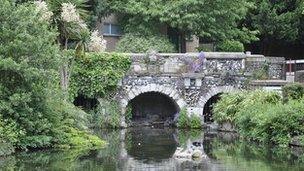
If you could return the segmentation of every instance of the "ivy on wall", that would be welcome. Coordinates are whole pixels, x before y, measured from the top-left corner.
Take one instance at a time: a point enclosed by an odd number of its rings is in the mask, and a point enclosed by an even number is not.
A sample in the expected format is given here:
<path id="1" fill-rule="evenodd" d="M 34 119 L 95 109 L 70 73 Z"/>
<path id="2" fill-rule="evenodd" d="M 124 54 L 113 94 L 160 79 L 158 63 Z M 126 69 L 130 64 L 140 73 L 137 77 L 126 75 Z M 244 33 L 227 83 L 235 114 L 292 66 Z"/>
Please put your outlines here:
<path id="1" fill-rule="evenodd" d="M 127 55 L 115 53 L 87 53 L 83 57 L 77 58 L 75 62 L 73 72 L 71 78 L 71 83 L 69 89 L 70 98 L 74 99 L 77 95 L 81 95 L 87 98 L 92 98 L 105 97 L 110 93 L 116 90 L 118 82 L 124 75 L 130 67 L 131 63 L 130 57 L 127 56 Z"/>

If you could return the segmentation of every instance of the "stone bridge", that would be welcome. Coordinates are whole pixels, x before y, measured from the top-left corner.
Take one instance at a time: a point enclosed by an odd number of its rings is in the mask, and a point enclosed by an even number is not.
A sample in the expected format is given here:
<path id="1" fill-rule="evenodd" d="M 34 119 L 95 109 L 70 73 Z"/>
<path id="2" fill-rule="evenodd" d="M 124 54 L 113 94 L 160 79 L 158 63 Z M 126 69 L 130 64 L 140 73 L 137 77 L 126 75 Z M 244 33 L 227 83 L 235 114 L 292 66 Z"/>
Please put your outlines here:
<path id="1" fill-rule="evenodd" d="M 219 94 L 247 88 L 250 79 L 258 73 L 266 72 L 267 77 L 272 80 L 279 80 L 284 79 L 284 58 L 271 58 L 260 55 L 254 55 L 242 53 L 224 53 L 207 52 L 203 53 L 171 54 L 160 54 L 156 53 L 142 54 L 131 54 L 132 63 L 130 70 L 120 82 L 117 97 L 123 114 L 126 112 L 128 104 L 132 109 L 132 119 L 143 119 L 165 121 L 169 118 L 174 120 L 182 108 L 185 109 L 189 115 L 193 114 L 201 117 L 203 122 L 212 121 L 210 114 L 212 110 L 212 105 L 218 98 Z M 121 125 L 126 126 L 124 114 L 122 115 Z"/>

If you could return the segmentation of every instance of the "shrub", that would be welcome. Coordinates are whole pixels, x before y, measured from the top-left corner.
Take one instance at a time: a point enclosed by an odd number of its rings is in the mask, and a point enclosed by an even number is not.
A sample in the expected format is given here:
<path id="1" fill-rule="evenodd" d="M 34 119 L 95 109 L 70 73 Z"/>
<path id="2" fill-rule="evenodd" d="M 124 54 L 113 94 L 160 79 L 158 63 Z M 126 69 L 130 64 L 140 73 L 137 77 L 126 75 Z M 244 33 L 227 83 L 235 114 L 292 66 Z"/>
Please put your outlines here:
<path id="1" fill-rule="evenodd" d="M 190 118 L 188 117 L 187 110 L 188 109 L 184 108 L 180 111 L 178 118 L 177 125 L 178 128 L 189 128 L 190 122 Z"/>
<path id="2" fill-rule="evenodd" d="M 241 102 L 245 99 L 246 95 L 245 93 L 241 92 L 235 92 L 227 94 L 222 94 L 220 100 L 214 105 L 213 112 L 214 113 L 213 117 L 216 122 L 221 123 L 227 122 L 234 123 L 236 113 L 240 110 L 241 106 Z"/>
<path id="3" fill-rule="evenodd" d="M 253 105 L 257 103 L 271 103 L 273 104 L 278 103 L 282 100 L 281 99 L 280 95 L 276 92 L 265 91 L 261 90 L 257 90 L 253 91 L 244 91 L 234 92 L 226 94 L 221 95 L 221 99 L 215 104 L 213 110 L 214 114 L 213 118 L 219 123 L 227 122 L 234 123 L 238 113 L 245 107 Z"/>
<path id="4" fill-rule="evenodd" d="M 285 146 L 289 144 L 293 136 L 302 135 L 304 134 L 303 119 L 304 121 L 304 108 L 303 101 L 291 101 L 287 104 L 277 103 L 278 104 L 268 103 L 256 103 L 241 110 L 237 116 L 236 120 L 236 124 L 241 135 L 248 139 L 255 140 L 260 142 L 267 143 L 279 144 Z"/>
<path id="5" fill-rule="evenodd" d="M 200 117 L 193 114 L 192 114 L 190 118 L 190 128 L 193 129 L 197 129 L 202 128 L 202 122 Z"/>
<path id="6" fill-rule="evenodd" d="M 197 129 L 202 128 L 202 122 L 199 116 L 197 116 L 193 114 L 191 114 L 190 118 L 187 113 L 187 111 L 184 107 L 180 112 L 177 123 L 177 127 L 180 128 L 186 128 Z"/>
<path id="7" fill-rule="evenodd" d="M 174 45 L 165 37 L 157 35 L 135 35 L 130 33 L 125 35 L 124 35 L 117 44 L 116 49 L 117 52 L 134 53 L 145 53 L 150 50 L 155 50 L 159 52 L 165 53 L 174 52 L 176 51 Z"/>
<path id="8" fill-rule="evenodd" d="M 94 127 L 105 128 L 119 128 L 120 126 L 121 116 L 121 112 L 119 108 L 118 102 L 111 100 L 101 100 L 100 98 L 98 107 L 91 112 L 92 115 L 91 122 Z"/>
<path id="9" fill-rule="evenodd" d="M 261 66 L 259 69 L 256 69 L 252 76 L 253 79 L 258 80 L 265 80 L 269 78 L 269 65 L 270 65 L 266 60 Z"/>
<path id="10" fill-rule="evenodd" d="M 106 143 L 96 136 L 92 135 L 87 132 L 78 130 L 71 127 L 69 127 L 63 126 L 64 132 L 63 136 L 65 141 L 61 144 L 59 143 L 57 146 L 57 147 L 62 148 L 77 148 L 82 150 L 87 149 L 97 149 L 105 146 Z"/>
<path id="11" fill-rule="evenodd" d="M 244 50 L 244 46 L 241 42 L 232 40 L 227 40 L 220 42 L 217 46 L 217 50 L 223 52 L 243 52 Z"/>
<path id="12" fill-rule="evenodd" d="M 280 95 L 276 92 L 272 92 L 259 90 L 253 91 L 237 92 L 230 94 L 224 94 L 219 102 L 214 106 L 214 118 L 218 123 L 229 122 L 235 124 L 241 136 L 247 139 L 253 140 L 264 143 L 268 143 L 279 144 L 285 146 L 290 142 L 293 136 L 304 135 L 304 129 L 303 125 L 304 117 L 304 106 L 303 100 L 291 100 L 283 105 Z"/>
<path id="13" fill-rule="evenodd" d="M 76 59 L 74 68 L 69 89 L 69 92 L 72 99 L 78 95 L 81 95 L 87 98 L 95 98 L 104 97 L 110 93 L 116 90 L 118 82 L 128 70 L 131 64 L 131 59 L 127 56 L 122 54 L 112 53 L 86 53 L 86 55 L 80 58 Z"/>
<path id="14" fill-rule="evenodd" d="M 303 97 L 304 93 L 304 85 L 300 83 L 293 83 L 285 85 L 282 89 L 283 99 L 284 102 L 287 102 L 289 100 L 301 99 Z"/>
<path id="15" fill-rule="evenodd" d="M 59 80 L 58 69 L 61 64 L 62 60 L 59 46 L 54 43 L 57 39 L 58 35 L 55 28 L 51 27 L 49 22 L 43 21 L 35 8 L 30 4 L 23 4 L 17 5 L 13 2 L 8 0 L 1 1 L 0 12 L 1 16 L 0 43 L 0 122 L 0 143 L 4 142 L 13 145 L 14 148 L 22 149 L 31 148 L 40 148 L 53 147 L 59 144 L 63 144 L 68 141 L 66 134 L 72 134 L 64 129 L 63 125 L 70 128 L 76 129 L 75 114 L 80 111 L 74 107 L 71 111 L 72 104 L 64 100 L 63 94 L 59 88 Z"/>

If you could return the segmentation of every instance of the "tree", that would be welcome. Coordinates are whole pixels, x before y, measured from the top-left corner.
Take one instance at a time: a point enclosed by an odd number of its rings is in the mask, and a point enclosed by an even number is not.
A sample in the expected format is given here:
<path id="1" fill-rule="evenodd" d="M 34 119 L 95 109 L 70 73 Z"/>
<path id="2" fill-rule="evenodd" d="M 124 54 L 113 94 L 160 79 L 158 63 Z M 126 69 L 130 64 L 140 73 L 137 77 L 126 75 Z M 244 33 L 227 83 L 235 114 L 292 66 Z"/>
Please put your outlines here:
<path id="1" fill-rule="evenodd" d="M 33 147 L 48 146 L 52 140 L 52 136 L 55 130 L 60 126 L 60 122 L 63 118 L 62 115 L 53 113 L 49 107 L 48 102 L 51 98 L 49 95 L 56 89 L 57 70 L 60 62 L 59 49 L 55 42 L 57 34 L 54 29 L 51 29 L 48 23 L 42 19 L 35 8 L 29 5 L 16 5 L 6 0 L 0 6 L 0 20 L 1 24 L 0 33 L 0 68 L 1 72 L 0 87 L 0 116 L 3 121 L 7 125 L 13 124 L 17 134 L 18 142 L 12 142 L 21 147 L 31 146 Z"/>
<path id="2" fill-rule="evenodd" d="M 266 55 L 271 53 L 273 45 L 278 44 L 289 44 L 289 46 L 292 44 L 296 44 L 304 41 L 303 30 L 304 25 L 302 13 L 303 11 L 303 0 L 280 0 L 276 1 L 264 0 L 251 0 L 254 4 L 255 8 L 249 11 L 247 18 L 248 27 L 253 29 L 257 29 L 260 33 L 259 37 L 261 41 L 260 44 L 262 45 L 261 52 Z"/>
<path id="3" fill-rule="evenodd" d="M 0 20 L 1 24 L 0 31 L 0 143 L 3 141 L 10 143 L 19 148 L 34 148 L 51 147 L 55 145 L 63 144 L 67 145 L 74 143 L 71 139 L 78 135 L 75 131 L 74 118 L 74 114 L 80 111 L 64 100 L 58 85 L 59 81 L 58 70 L 62 61 L 60 48 L 56 41 L 58 34 L 46 19 L 48 15 L 43 15 L 37 7 L 32 4 L 25 4 L 17 5 L 9 0 L 2 0 L 0 8 Z M 82 133 L 80 136 L 87 135 Z"/>
<path id="4" fill-rule="evenodd" d="M 252 3 L 250 3 L 245 0 L 115 0 L 113 3 L 113 8 L 119 13 L 125 14 L 130 21 L 138 21 L 134 22 L 137 27 L 139 24 L 146 25 L 153 23 L 164 23 L 179 30 L 181 34 L 191 33 L 199 36 L 211 38 L 216 40 L 235 39 L 245 42 L 249 42 L 255 38 L 254 36 L 255 32 L 250 31 L 244 26 L 240 25 L 239 21 L 245 17 L 247 10 L 251 7 Z M 132 22 L 128 22 L 129 26 L 132 26 Z M 132 28 L 136 28 L 134 24 Z"/>
<path id="5" fill-rule="evenodd" d="M 84 55 L 85 50 L 97 51 L 104 51 L 106 42 L 101 38 L 93 31 L 90 37 L 90 32 L 86 24 L 85 20 L 89 17 L 86 9 L 88 8 L 86 0 L 48 0 L 46 1 L 36 1 L 34 2 L 38 10 L 45 20 L 51 21 L 51 26 L 58 29 L 59 34 L 57 37 L 57 44 L 61 47 L 62 51 L 66 51 L 69 49 L 76 49 L 76 53 L 72 54 L 63 52 L 62 55 L 62 63 L 60 69 L 60 75 L 61 79 L 60 81 L 62 89 L 65 93 L 65 97 L 68 98 L 68 88 L 70 79 L 72 72 L 74 60 L 74 57 Z"/>

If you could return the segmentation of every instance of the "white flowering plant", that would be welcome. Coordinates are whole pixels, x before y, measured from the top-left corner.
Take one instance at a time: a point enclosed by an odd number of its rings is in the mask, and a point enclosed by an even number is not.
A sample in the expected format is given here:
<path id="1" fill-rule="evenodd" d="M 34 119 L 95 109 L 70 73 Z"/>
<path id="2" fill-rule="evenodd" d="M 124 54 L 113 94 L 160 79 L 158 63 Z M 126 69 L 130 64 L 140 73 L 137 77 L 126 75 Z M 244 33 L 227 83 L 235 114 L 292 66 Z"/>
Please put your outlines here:
<path id="1" fill-rule="evenodd" d="M 99 34 L 97 30 L 96 30 L 91 33 L 90 40 L 88 44 L 88 50 L 94 52 L 104 52 L 106 48 L 106 43 L 107 43 L 105 39 L 104 40 L 102 36 L 99 36 Z"/>
<path id="2" fill-rule="evenodd" d="M 49 9 L 46 2 L 44 1 L 38 0 L 40 1 L 35 1 L 34 3 L 36 7 L 36 9 L 41 15 L 41 19 L 47 21 L 48 21 L 52 18 L 53 14 L 53 12 L 49 10 Z"/>

